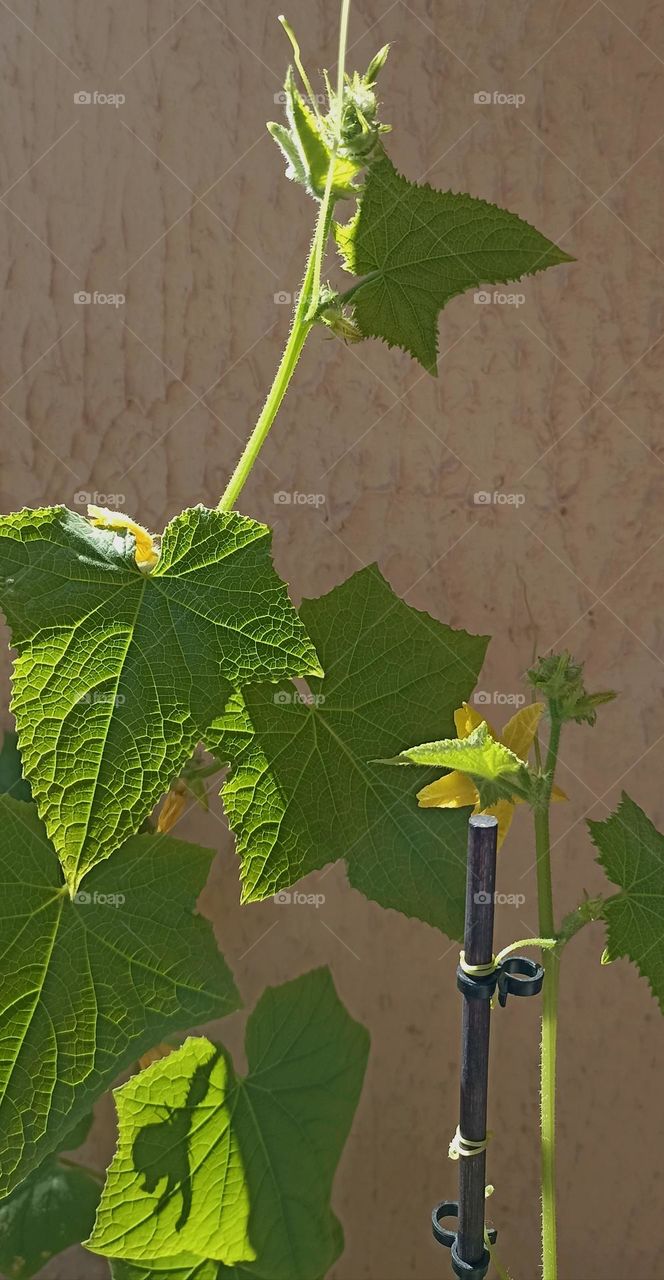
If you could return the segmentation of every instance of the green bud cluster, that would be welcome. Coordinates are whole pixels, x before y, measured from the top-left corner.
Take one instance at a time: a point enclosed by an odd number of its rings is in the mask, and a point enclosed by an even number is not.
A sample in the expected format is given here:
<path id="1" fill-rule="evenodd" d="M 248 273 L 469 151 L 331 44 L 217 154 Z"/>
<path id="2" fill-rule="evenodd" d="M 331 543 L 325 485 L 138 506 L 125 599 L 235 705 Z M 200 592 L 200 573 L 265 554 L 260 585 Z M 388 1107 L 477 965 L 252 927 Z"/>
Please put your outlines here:
<path id="1" fill-rule="evenodd" d="M 539 659 L 536 665 L 528 671 L 528 679 L 538 695 L 547 701 L 552 719 L 560 723 L 569 722 L 595 724 L 597 707 L 614 699 L 616 695 L 612 690 L 588 694 L 583 681 L 583 664 L 575 661 L 568 651 L 558 654 L 552 654 Z"/>

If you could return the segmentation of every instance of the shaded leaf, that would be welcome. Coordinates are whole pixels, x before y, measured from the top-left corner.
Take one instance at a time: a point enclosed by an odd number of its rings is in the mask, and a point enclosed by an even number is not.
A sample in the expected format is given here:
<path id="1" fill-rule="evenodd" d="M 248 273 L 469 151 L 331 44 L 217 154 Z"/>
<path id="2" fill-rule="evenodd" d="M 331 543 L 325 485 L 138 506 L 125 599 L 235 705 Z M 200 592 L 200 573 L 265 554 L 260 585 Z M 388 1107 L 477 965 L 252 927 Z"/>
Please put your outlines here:
<path id="1" fill-rule="evenodd" d="M 16 732 L 5 731 L 0 752 L 0 794 L 7 794 L 18 800 L 29 802 L 31 798 L 31 791 L 29 785 L 23 776 L 21 759 L 18 749 Z"/>
<path id="2" fill-rule="evenodd" d="M 326 679 L 308 681 L 313 696 L 307 704 L 291 685 L 280 687 L 254 686 L 232 699 L 206 736 L 207 747 L 234 767 L 221 791 L 227 816 L 238 841 L 244 901 L 260 900 L 290 885 L 309 872 L 345 856 L 351 883 L 372 899 L 440 927 L 455 938 L 462 934 L 464 910 L 467 812 L 419 810 L 413 793 L 424 781 L 414 770 L 386 770 L 375 758 L 396 754 L 420 734 L 438 735 L 452 729 L 454 711 L 473 689 L 485 652 L 487 639 L 456 631 L 409 607 L 395 595 L 375 567 L 368 567 L 321 599 L 304 601 L 300 613 L 326 667 Z"/>
<path id="3" fill-rule="evenodd" d="M 9 1197 L 0 1202 L 0 1267 L 7 1280 L 25 1280 L 39 1272 L 52 1257 L 86 1238 L 92 1228 L 101 1192 L 101 1182 L 82 1169 L 66 1166 L 54 1157 L 50 1157 L 26 1179 Z"/>

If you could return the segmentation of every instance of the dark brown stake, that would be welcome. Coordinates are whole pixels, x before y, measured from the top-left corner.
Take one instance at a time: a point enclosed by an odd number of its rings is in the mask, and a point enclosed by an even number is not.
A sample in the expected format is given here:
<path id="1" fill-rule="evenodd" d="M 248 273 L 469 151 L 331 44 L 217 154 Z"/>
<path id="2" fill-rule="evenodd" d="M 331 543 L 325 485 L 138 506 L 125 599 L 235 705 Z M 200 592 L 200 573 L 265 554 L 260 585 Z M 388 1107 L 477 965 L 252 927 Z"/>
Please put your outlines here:
<path id="1" fill-rule="evenodd" d="M 469 819 L 464 949 L 466 962 L 474 966 L 490 963 L 493 955 L 494 901 L 498 824 L 496 818 L 477 814 Z M 486 1138 L 490 1018 L 490 1000 L 470 999 L 463 994 L 460 1108 L 460 1133 L 469 1141 L 482 1141 Z M 457 1252 L 463 1263 L 478 1264 L 485 1250 L 484 1231 L 485 1209 L 486 1153 L 459 1159 L 459 1206 Z"/>

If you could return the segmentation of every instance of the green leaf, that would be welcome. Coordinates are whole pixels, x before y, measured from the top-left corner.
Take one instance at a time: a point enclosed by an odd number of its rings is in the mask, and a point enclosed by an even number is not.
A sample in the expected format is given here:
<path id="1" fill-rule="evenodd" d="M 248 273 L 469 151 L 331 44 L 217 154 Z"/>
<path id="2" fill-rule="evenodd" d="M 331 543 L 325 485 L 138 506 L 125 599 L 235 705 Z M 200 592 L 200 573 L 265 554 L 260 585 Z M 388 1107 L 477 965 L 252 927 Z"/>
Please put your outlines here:
<path id="1" fill-rule="evenodd" d="M 266 126 L 281 150 L 287 162 L 286 176 L 303 186 L 311 196 L 319 200 L 323 198 L 331 159 L 331 151 L 315 116 L 305 103 L 296 85 L 292 68 L 289 68 L 284 89 L 285 105 L 289 128 L 270 122 Z M 332 192 L 333 201 L 358 194 L 352 180 L 360 169 L 360 165 L 347 158 L 338 157 L 335 164 Z"/>
<path id="2" fill-rule="evenodd" d="M 31 793 L 29 785 L 23 777 L 22 764 L 17 744 L 17 735 L 13 732 L 6 731 L 3 737 L 2 747 L 0 751 L 0 794 L 8 794 L 19 800 L 31 801 Z"/>
<path id="3" fill-rule="evenodd" d="M 664 836 L 655 827 L 638 805 L 623 792 L 618 810 L 604 821 L 588 821 L 591 837 L 599 852 L 599 861 L 609 878 L 621 891 L 604 903 L 603 914 L 608 926 L 608 959 L 627 957 L 635 964 L 640 974 L 646 978 L 655 997 L 664 1013 Z"/>
<path id="4" fill-rule="evenodd" d="M 25 1280 L 39 1272 L 52 1257 L 86 1238 L 93 1226 L 101 1191 L 101 1183 L 84 1170 L 65 1165 L 55 1158 L 50 1157 L 7 1198 L 0 1202 L 0 1267 L 7 1280 Z"/>
<path id="5" fill-rule="evenodd" d="M 67 892 L 57 860 L 33 806 L 0 797 L 0 935 L 3 940 L 0 967 L 0 1194 L 7 1194 L 61 1143 L 99 1094 L 134 1060 L 168 1034 L 232 1012 L 240 1003 L 231 975 L 217 949 L 210 924 L 194 915 L 196 900 L 207 878 L 212 852 L 165 836 L 138 836 L 128 840 L 112 861 L 96 867 L 73 902 Z"/>
<path id="6" fill-rule="evenodd" d="M 328 969 L 321 969 L 264 993 L 246 1025 L 247 1076 L 237 1077 L 227 1053 L 203 1039 L 189 1039 L 182 1048 L 116 1090 L 119 1126 L 118 1149 L 108 1175 L 89 1248 L 106 1256 L 129 1259 L 133 1265 L 116 1270 L 116 1276 L 172 1275 L 214 1277 L 246 1276 L 261 1280 L 316 1280 L 326 1274 L 342 1248 L 342 1234 L 329 1205 L 333 1179 L 359 1098 L 368 1052 L 368 1034 L 347 1013 L 337 996 Z M 210 1259 L 225 1265 L 210 1268 Z"/>
<path id="7" fill-rule="evenodd" d="M 523 763 L 517 755 L 492 736 L 486 723 L 482 722 L 466 737 L 440 740 L 409 748 L 391 760 L 384 760 L 379 763 L 406 764 L 410 763 L 454 770 L 473 776 L 494 781 L 502 775 L 516 773 L 523 767 Z"/>
<path id="8" fill-rule="evenodd" d="M 278 892 L 313 870 L 345 856 L 351 884 L 373 900 L 436 925 L 455 938 L 463 932 L 467 812 L 418 809 L 414 793 L 423 780 L 408 769 L 389 771 L 376 763 L 376 757 L 395 755 L 420 734 L 439 735 L 453 729 L 453 712 L 471 695 L 484 657 L 487 639 L 456 631 L 409 607 L 395 595 L 375 567 L 368 567 L 321 599 L 304 601 L 300 613 L 328 672 L 323 681 L 311 680 L 312 704 L 306 704 L 291 684 L 280 687 L 254 686 L 233 698 L 206 737 L 208 748 L 234 766 L 221 791 L 227 816 L 238 842 L 244 901 L 256 901 Z"/>
<path id="9" fill-rule="evenodd" d="M 101 1195 L 103 1178 L 56 1157 L 54 1152 L 7 1197 L 0 1202 L 0 1265 L 7 1280 L 25 1280 L 41 1270 L 48 1260 L 87 1237 L 94 1224 L 96 1210 Z M 73 1151 L 86 1140 L 94 1117 L 91 1110 L 83 1116 L 58 1144 L 57 1151 Z"/>
<path id="10" fill-rule="evenodd" d="M 337 241 L 346 268 L 361 279 L 352 291 L 355 319 L 364 336 L 380 338 L 409 352 L 431 373 L 436 374 L 438 313 L 451 298 L 483 283 L 506 283 L 573 259 L 515 214 L 465 194 L 438 191 L 427 185 L 413 184 L 399 174 L 384 153 L 370 168 L 357 213 L 349 223 L 334 227 Z"/>
<path id="11" fill-rule="evenodd" d="M 388 764 L 415 764 L 458 771 L 469 776 L 479 792 L 481 808 L 487 808 L 501 799 L 512 799 L 529 791 L 530 776 L 526 765 L 517 755 L 492 736 L 487 724 L 483 722 L 466 737 L 441 740 L 406 749 L 393 759 L 377 762 Z"/>
<path id="12" fill-rule="evenodd" d="M 96 527 L 64 507 L 21 512 L 0 519 L 0 596 L 18 653 L 13 676 L 13 704 L 25 774 L 73 892 L 86 872 L 136 830 L 188 758 L 215 713 L 224 705 L 229 689 L 252 681 L 320 671 L 316 656 L 270 560 L 270 530 L 251 519 L 198 507 L 183 512 L 165 528 L 157 567 L 149 575 L 137 569 L 133 556 L 134 538 Z"/>

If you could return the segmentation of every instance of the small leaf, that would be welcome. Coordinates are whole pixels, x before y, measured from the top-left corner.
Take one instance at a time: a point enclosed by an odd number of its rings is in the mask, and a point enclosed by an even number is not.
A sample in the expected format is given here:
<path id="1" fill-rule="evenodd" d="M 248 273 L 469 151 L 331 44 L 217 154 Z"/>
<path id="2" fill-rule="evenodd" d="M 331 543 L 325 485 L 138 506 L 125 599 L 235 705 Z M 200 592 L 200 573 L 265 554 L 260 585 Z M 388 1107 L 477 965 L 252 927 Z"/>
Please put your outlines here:
<path id="1" fill-rule="evenodd" d="M 62 507 L 20 512 L 0 519 L 0 597 L 18 654 L 13 675 L 13 701 L 24 771 L 73 893 L 86 872 L 136 830 L 177 774 L 231 691 L 255 678 L 268 680 L 320 671 L 316 656 L 270 558 L 270 532 L 266 526 L 236 514 L 196 507 L 180 514 L 165 528 L 158 565 L 149 575 L 136 568 L 133 536 L 93 527 L 88 521 Z"/>
<path id="2" fill-rule="evenodd" d="M 71 1141 L 71 1129 L 122 1070 L 167 1034 L 227 1014 L 240 1005 L 230 971 L 217 950 L 211 925 L 194 915 L 196 900 L 207 878 L 212 852 L 168 837 L 135 836 L 126 843 L 111 862 L 96 867 L 73 902 L 66 891 L 58 863 L 33 806 L 0 797 L 0 933 L 4 941 L 0 963 L 0 1166 L 0 1194 L 7 1194 L 65 1140 Z"/>
<path id="3" fill-rule="evenodd" d="M 127 1266 L 113 1266 L 116 1277 L 195 1276 L 198 1280 L 239 1275 L 261 1280 L 318 1280 L 326 1274 L 343 1247 L 339 1225 L 330 1208 L 332 1182 L 360 1094 L 368 1050 L 368 1033 L 349 1016 L 337 997 L 328 969 L 321 969 L 264 993 L 248 1021 L 246 1035 L 247 1077 L 237 1077 L 227 1054 L 204 1039 L 188 1039 L 182 1048 L 117 1090 L 119 1141 L 88 1248 L 105 1256 L 128 1259 Z"/>
<path id="4" fill-rule="evenodd" d="M 379 763 L 405 764 L 409 763 L 456 770 L 476 778 L 495 780 L 505 774 L 517 773 L 523 766 L 522 760 L 490 734 L 487 723 L 483 722 L 466 737 L 441 740 L 406 749 L 394 758 Z"/>
<path id="5" fill-rule="evenodd" d="M 331 150 L 324 136 L 320 123 L 304 101 L 295 83 L 293 71 L 289 68 L 284 88 L 286 111 L 290 129 L 270 122 L 267 127 L 272 136 L 279 146 L 287 161 L 287 177 L 303 186 L 311 196 L 319 200 L 323 198 L 331 159 Z M 336 157 L 332 193 L 333 200 L 347 198 L 358 194 L 352 180 L 360 170 L 360 165 L 347 158 Z"/>
<path id="6" fill-rule="evenodd" d="M 453 770 L 469 777 L 477 789 L 481 810 L 496 804 L 499 799 L 512 799 L 517 795 L 521 797 L 529 790 L 529 771 L 520 758 L 492 735 L 486 723 L 482 722 L 467 737 L 441 740 L 406 749 L 395 758 L 379 762 L 389 764 L 414 764 Z"/>
<path id="7" fill-rule="evenodd" d="M 407 769 L 390 771 L 375 763 L 376 757 L 394 755 L 418 734 L 434 735 L 454 729 L 454 710 L 471 694 L 484 656 L 487 640 L 454 630 L 411 608 L 396 596 L 374 566 L 359 572 L 324 598 L 304 602 L 300 613 L 329 672 L 323 681 L 310 680 L 311 698 L 306 702 L 291 684 L 279 688 L 255 685 L 234 698 L 206 735 L 207 748 L 234 766 L 221 791 L 226 813 L 237 838 L 244 901 L 256 901 L 278 892 L 313 870 L 345 856 L 351 884 L 375 901 L 436 925 L 455 938 L 463 932 L 467 811 L 418 810 L 414 792 L 427 779 Z"/>
<path id="8" fill-rule="evenodd" d="M 92 1228 L 101 1192 L 101 1183 L 83 1170 L 65 1165 L 50 1156 L 38 1169 L 28 1176 L 14 1192 L 0 1203 L 0 1267 L 7 1280 L 26 1280 L 39 1272 L 52 1257 L 86 1238 Z"/>
<path id="9" fill-rule="evenodd" d="M 364 336 L 380 338 L 409 352 L 431 373 L 436 374 L 438 313 L 451 298 L 483 283 L 505 283 L 573 259 L 516 215 L 470 195 L 438 191 L 427 185 L 414 184 L 398 174 L 390 160 L 384 154 L 370 166 L 356 216 L 348 223 L 334 227 L 337 242 L 347 269 L 362 279 L 352 291 L 355 319 Z"/>
<path id="10" fill-rule="evenodd" d="M 648 983 L 664 1013 L 664 836 L 655 827 L 638 805 L 623 792 L 619 808 L 605 821 L 588 821 L 591 837 L 599 852 L 598 860 L 611 880 L 622 891 L 604 902 L 603 915 L 608 925 L 608 942 L 602 963 L 609 963 L 619 957 L 628 957 Z"/>

